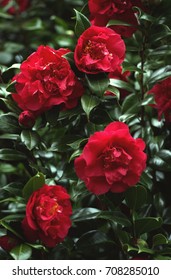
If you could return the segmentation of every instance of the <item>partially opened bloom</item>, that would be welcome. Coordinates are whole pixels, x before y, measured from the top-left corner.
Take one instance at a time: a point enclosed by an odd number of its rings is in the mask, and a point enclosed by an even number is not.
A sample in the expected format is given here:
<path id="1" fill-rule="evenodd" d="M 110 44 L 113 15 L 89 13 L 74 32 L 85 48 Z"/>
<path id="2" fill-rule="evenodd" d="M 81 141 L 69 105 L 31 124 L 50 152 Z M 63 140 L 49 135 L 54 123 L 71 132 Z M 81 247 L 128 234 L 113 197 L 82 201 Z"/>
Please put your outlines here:
<path id="1" fill-rule="evenodd" d="M 4 249 L 5 251 L 9 252 L 16 246 L 20 243 L 18 239 L 14 236 L 6 235 L 2 236 L 0 236 L 0 247 Z"/>
<path id="2" fill-rule="evenodd" d="M 147 93 L 152 94 L 154 94 L 154 98 L 156 103 L 154 106 L 158 111 L 158 117 L 160 121 L 162 117 L 163 114 L 167 122 L 171 122 L 171 77 L 168 78 L 154 85 L 152 89 Z"/>
<path id="3" fill-rule="evenodd" d="M 125 57 L 125 42 L 121 39 L 120 35 L 116 33 L 116 32 L 109 28 L 103 27 L 91 26 L 83 32 L 79 38 L 75 49 L 74 56 L 75 61 L 76 65 L 80 71 L 90 74 L 96 74 L 102 72 L 111 72 L 115 71 L 118 66 L 122 63 Z"/>
<path id="4" fill-rule="evenodd" d="M 123 192 L 128 188 L 135 185 L 139 180 L 142 173 L 146 166 L 146 160 L 147 156 L 143 151 L 145 148 L 145 142 L 141 139 L 135 139 L 130 135 L 129 129 L 127 125 L 121 122 L 113 122 L 108 125 L 103 131 L 97 132 L 89 138 L 88 142 L 85 146 L 82 153 L 79 157 L 75 159 L 75 168 L 77 176 L 84 181 L 87 188 L 92 192 L 98 195 L 103 194 L 109 191 L 116 193 Z"/>
<path id="5" fill-rule="evenodd" d="M 69 194 L 66 191 L 62 186 L 57 185 L 51 186 L 45 185 L 36 191 L 35 190 L 29 199 L 26 208 L 26 216 L 22 223 L 22 227 L 25 235 L 28 241 L 33 242 L 40 239 L 45 246 L 49 247 L 53 247 L 60 242 L 62 242 L 68 233 L 68 231 L 71 226 L 71 221 L 70 217 L 72 213 L 70 198 Z"/>
<path id="6" fill-rule="evenodd" d="M 17 93 L 12 94 L 12 98 L 15 100 L 19 107 L 25 111 L 31 112 L 36 116 L 50 109 L 55 105 L 61 105 L 63 109 L 70 109 L 76 106 L 80 97 L 83 93 L 83 87 L 82 85 L 71 68 L 69 63 L 66 58 L 62 56 L 70 51 L 67 49 L 61 49 L 55 50 L 48 46 L 39 46 L 36 52 L 33 53 L 21 64 L 20 73 L 16 75 L 12 80 L 17 82 L 15 86 Z"/>
<path id="7" fill-rule="evenodd" d="M 139 7 L 142 8 L 142 4 L 141 1 L 133 0 L 124 0 L 126 1 L 118 0 L 89 0 L 88 3 L 89 8 L 90 12 L 90 19 L 93 25 L 100 26 L 106 26 L 109 21 L 112 20 L 122 21 L 128 24 L 129 25 L 122 25 L 116 24 L 109 27 L 111 28 L 124 37 L 130 37 L 137 30 L 138 22 L 136 16 L 135 11 L 132 9 L 134 5 Z"/>

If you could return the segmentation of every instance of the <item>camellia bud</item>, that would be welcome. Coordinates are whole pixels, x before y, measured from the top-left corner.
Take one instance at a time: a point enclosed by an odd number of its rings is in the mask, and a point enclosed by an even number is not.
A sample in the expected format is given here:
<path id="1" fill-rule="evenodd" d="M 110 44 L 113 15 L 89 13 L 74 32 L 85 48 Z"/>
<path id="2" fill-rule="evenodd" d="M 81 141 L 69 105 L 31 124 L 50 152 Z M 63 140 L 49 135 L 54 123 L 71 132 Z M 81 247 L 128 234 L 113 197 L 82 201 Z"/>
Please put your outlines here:
<path id="1" fill-rule="evenodd" d="M 20 125 L 24 126 L 28 128 L 30 128 L 34 126 L 35 122 L 35 117 L 33 113 L 29 111 L 25 110 L 27 111 L 23 111 L 19 116 L 19 121 Z"/>
<path id="2" fill-rule="evenodd" d="M 19 242 L 16 238 L 8 236 L 9 235 L 3 235 L 5 236 L 1 236 L 0 239 L 0 247 L 4 249 L 4 250 L 8 252 L 12 250 L 13 248 L 19 244 Z"/>

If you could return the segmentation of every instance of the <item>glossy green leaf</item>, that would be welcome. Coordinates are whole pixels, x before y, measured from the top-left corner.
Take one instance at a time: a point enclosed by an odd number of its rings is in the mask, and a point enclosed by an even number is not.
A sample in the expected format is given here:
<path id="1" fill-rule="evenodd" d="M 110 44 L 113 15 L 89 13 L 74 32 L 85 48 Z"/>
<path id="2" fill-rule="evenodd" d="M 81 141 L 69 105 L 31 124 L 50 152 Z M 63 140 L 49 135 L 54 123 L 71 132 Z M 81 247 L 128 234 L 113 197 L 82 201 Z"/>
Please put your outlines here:
<path id="1" fill-rule="evenodd" d="M 11 82 L 6 88 L 6 91 L 13 93 L 16 93 L 16 88 L 15 87 L 16 81 Z"/>
<path id="2" fill-rule="evenodd" d="M 23 189 L 23 195 L 26 200 L 29 199 L 29 198 L 33 192 L 37 190 L 42 187 L 45 183 L 45 176 L 41 173 L 39 172 L 27 182 Z"/>
<path id="3" fill-rule="evenodd" d="M 168 244 L 168 240 L 167 239 L 164 235 L 159 233 L 160 234 L 157 234 L 153 236 L 153 247 L 165 244 Z"/>
<path id="4" fill-rule="evenodd" d="M 157 153 L 155 155 L 150 161 L 151 166 L 156 169 L 159 170 L 167 171 L 171 171 L 171 151 L 169 150 L 168 150 L 165 149 L 161 150 Z"/>
<path id="5" fill-rule="evenodd" d="M 120 100 L 120 92 L 115 86 L 109 85 L 107 91 L 109 91 L 109 92 L 114 94 L 114 97 L 115 95 L 117 99 Z"/>
<path id="6" fill-rule="evenodd" d="M 89 90 L 93 93 L 100 97 L 102 97 L 107 89 L 108 89 L 109 84 L 109 80 L 108 76 L 104 73 L 100 73 L 102 74 L 94 75 L 86 75 L 86 80 L 89 87 Z"/>
<path id="7" fill-rule="evenodd" d="M 71 143 L 67 144 L 69 146 L 73 149 L 75 150 L 79 149 L 81 145 L 87 142 L 87 138 L 83 139 L 79 139 Z"/>
<path id="8" fill-rule="evenodd" d="M 109 27 L 114 25 L 127 26 L 132 26 L 132 24 L 119 20 L 110 20 L 107 24 L 106 26 Z"/>
<path id="9" fill-rule="evenodd" d="M 131 226 L 131 222 L 130 221 L 122 212 L 118 211 L 100 211 L 102 212 L 98 214 L 97 218 L 108 220 L 114 222 L 115 222 L 126 227 L 130 227 Z"/>
<path id="10" fill-rule="evenodd" d="M 130 209 L 137 210 L 141 208 L 146 202 L 147 198 L 147 192 L 145 188 L 141 186 L 137 186 L 139 187 L 132 187 L 127 190 L 125 194 L 125 199 L 127 204 Z"/>
<path id="11" fill-rule="evenodd" d="M 39 18 L 35 18 L 31 19 L 25 22 L 22 26 L 23 29 L 25 30 L 32 31 L 37 30 L 41 30 L 43 27 L 43 21 Z"/>
<path id="12" fill-rule="evenodd" d="M 0 149 L 0 160 L 7 161 L 21 161 L 26 159 L 27 157 L 26 155 L 16 150 L 5 148 L 4 149 Z"/>
<path id="13" fill-rule="evenodd" d="M 17 120 L 15 115 L 11 113 L 6 113 L 8 114 L 4 114 L 0 115 L 0 131 L 5 132 L 12 133 L 16 133 L 20 131 L 20 126 L 19 128 L 18 120 Z"/>
<path id="14" fill-rule="evenodd" d="M 19 238 L 22 239 L 22 237 L 19 233 L 14 230 L 12 226 L 10 226 L 10 224 L 8 222 L 0 220 L 0 225 L 6 229 L 10 232 L 12 233 Z"/>
<path id="15" fill-rule="evenodd" d="M 118 79 L 111 78 L 110 81 L 110 85 L 123 89 L 128 90 L 126 91 L 132 92 L 134 89 L 129 83 Z"/>
<path id="16" fill-rule="evenodd" d="M 10 252 L 10 255 L 14 258 L 12 259 L 19 260 L 27 260 L 31 257 L 32 253 L 32 248 L 26 244 L 21 244 L 13 248 Z"/>
<path id="17" fill-rule="evenodd" d="M 99 105 L 100 101 L 98 97 L 92 95 L 88 95 L 84 94 L 81 98 L 81 103 L 82 107 L 88 118 L 89 118 L 90 113 L 95 107 Z"/>
<path id="18" fill-rule="evenodd" d="M 79 37 L 85 30 L 91 26 L 91 24 L 87 17 L 75 9 L 74 10 L 76 14 L 76 18 L 75 31 L 76 36 Z"/>
<path id="19" fill-rule="evenodd" d="M 125 98 L 123 103 L 122 106 L 122 114 L 134 114 L 138 113 L 139 109 L 139 102 L 137 96 L 135 94 L 131 94 L 129 95 Z"/>
<path id="20" fill-rule="evenodd" d="M 29 150 L 31 150 L 37 146 L 39 144 L 40 138 L 39 134 L 35 131 L 27 130 L 23 130 L 21 134 L 21 140 L 26 146 Z"/>
<path id="21" fill-rule="evenodd" d="M 147 218 L 142 218 L 135 220 L 135 229 L 137 236 L 140 236 L 141 234 L 149 232 L 157 229 L 161 227 L 162 223 L 162 219 L 159 217 L 160 218 L 149 217 L 145 217 Z"/>

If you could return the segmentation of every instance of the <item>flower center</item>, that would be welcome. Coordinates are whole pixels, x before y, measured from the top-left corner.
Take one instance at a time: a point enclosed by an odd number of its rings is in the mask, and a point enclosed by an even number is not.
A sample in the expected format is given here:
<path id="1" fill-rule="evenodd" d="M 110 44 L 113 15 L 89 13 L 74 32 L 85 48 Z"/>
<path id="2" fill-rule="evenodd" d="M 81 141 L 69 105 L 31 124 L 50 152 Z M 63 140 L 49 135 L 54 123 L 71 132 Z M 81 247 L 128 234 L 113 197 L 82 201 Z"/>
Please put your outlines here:
<path id="1" fill-rule="evenodd" d="M 54 198 L 51 198 L 47 197 L 43 199 L 36 208 L 36 212 L 37 212 L 39 217 L 44 220 L 48 219 L 53 216 L 57 213 L 60 213 L 62 211 L 61 207 Z"/>
<path id="2" fill-rule="evenodd" d="M 126 168 L 132 158 L 129 154 L 126 153 L 123 148 L 119 147 L 109 147 L 104 151 L 103 156 L 103 165 L 105 170 L 110 169 L 117 168 L 121 166 Z"/>
<path id="3" fill-rule="evenodd" d="M 84 53 L 87 54 L 89 54 L 91 58 L 95 60 L 104 58 L 104 56 L 107 56 L 112 57 L 112 54 L 109 53 L 108 49 L 107 49 L 105 44 L 101 42 L 100 43 L 89 40 L 84 49 Z"/>

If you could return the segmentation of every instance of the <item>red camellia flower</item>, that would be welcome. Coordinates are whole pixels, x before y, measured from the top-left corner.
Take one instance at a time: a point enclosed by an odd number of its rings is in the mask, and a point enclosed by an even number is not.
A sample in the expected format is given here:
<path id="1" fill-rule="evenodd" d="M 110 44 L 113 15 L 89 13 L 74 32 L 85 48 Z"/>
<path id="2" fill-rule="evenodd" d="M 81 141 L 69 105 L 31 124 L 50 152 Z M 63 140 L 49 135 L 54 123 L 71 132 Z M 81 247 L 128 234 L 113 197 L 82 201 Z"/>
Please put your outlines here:
<path id="1" fill-rule="evenodd" d="M 23 111 L 19 116 L 19 122 L 21 125 L 26 127 L 29 128 L 33 127 L 35 123 L 35 118 L 32 112 L 27 111 Z"/>
<path id="2" fill-rule="evenodd" d="M 122 73 L 122 68 L 123 67 L 119 66 L 118 67 L 115 71 L 110 73 L 109 76 L 110 79 L 114 79 L 119 80 L 126 82 L 128 81 L 128 77 L 130 76 L 130 72 L 128 71 L 124 71 L 126 72 Z M 123 98 L 129 94 L 130 93 L 126 90 L 121 88 L 122 89 L 118 89 L 120 90 L 121 98 Z M 108 91 L 104 94 L 107 95 L 112 95 L 114 94 L 109 91 Z"/>
<path id="3" fill-rule="evenodd" d="M 19 13 L 21 13 L 27 9 L 30 3 L 30 0 L 14 0 L 16 1 L 12 0 L 14 1 L 8 0 L 0 0 L 0 5 L 4 7 L 7 5 L 12 2 L 13 5 L 8 9 L 8 13 L 12 14 L 13 15 Z"/>
<path id="4" fill-rule="evenodd" d="M 89 138 L 88 142 L 85 146 L 82 153 L 79 157 L 75 159 L 75 169 L 78 177 L 84 181 L 87 188 L 92 192 L 98 195 L 103 194 L 109 191 L 116 193 L 122 192 L 131 186 L 133 186 L 139 181 L 141 173 L 142 173 L 146 166 L 146 160 L 147 156 L 143 151 L 145 147 L 145 142 L 141 139 L 135 139 L 130 135 L 128 126 L 121 122 L 113 122 L 108 125 L 103 131 L 97 132 Z"/>
<path id="5" fill-rule="evenodd" d="M 70 197 L 64 188 L 58 185 L 52 186 L 45 185 L 36 191 L 35 190 L 29 199 L 26 208 L 26 216 L 22 223 L 22 227 L 25 235 L 29 242 L 33 242 L 37 240 L 37 239 L 41 240 L 44 245 L 48 247 L 54 247 L 58 243 L 63 241 L 66 236 L 71 225 L 70 215 L 72 214 L 72 210 L 70 201 Z"/>
<path id="6" fill-rule="evenodd" d="M 36 52 L 32 54 L 21 64 L 20 73 L 16 75 L 12 80 L 17 82 L 15 86 L 17 93 L 11 95 L 21 109 L 32 112 L 36 116 L 45 111 L 49 109 L 53 106 L 62 104 L 62 108 L 67 109 L 72 108 L 76 106 L 79 98 L 83 93 L 83 87 L 81 83 L 76 76 L 72 70 L 67 60 L 62 56 L 70 51 L 67 49 L 63 49 L 55 50 L 48 46 L 39 46 Z"/>
<path id="7" fill-rule="evenodd" d="M 153 88 L 147 93 L 152 94 L 154 94 L 154 98 L 156 103 L 154 106 L 158 111 L 158 117 L 160 121 L 162 117 L 163 114 L 167 122 L 171 122 L 171 77 L 168 78 L 160 82 L 153 86 Z"/>
<path id="8" fill-rule="evenodd" d="M 104 27 L 91 26 L 86 30 L 82 33 L 78 40 L 75 50 L 74 56 L 76 65 L 80 71 L 90 74 L 95 74 L 101 72 L 112 72 L 123 62 L 125 55 L 125 46 L 124 42 L 121 38 L 120 35 L 113 31 L 112 29 Z"/>
<path id="9" fill-rule="evenodd" d="M 89 8 L 90 12 L 90 19 L 93 25 L 100 26 L 106 26 L 107 23 L 111 20 L 117 20 L 125 22 L 134 26 L 114 25 L 109 27 L 111 28 L 121 35 L 125 37 L 130 37 L 135 32 L 137 28 L 136 27 L 138 24 L 137 19 L 135 13 L 132 8 L 134 5 L 139 7 L 142 8 L 142 4 L 141 1 L 133 0 L 124 0 L 126 1 L 120 0 L 89 0 L 88 3 Z"/>

